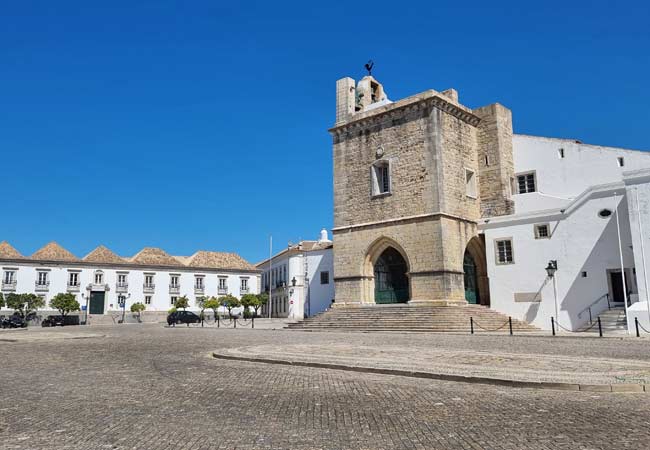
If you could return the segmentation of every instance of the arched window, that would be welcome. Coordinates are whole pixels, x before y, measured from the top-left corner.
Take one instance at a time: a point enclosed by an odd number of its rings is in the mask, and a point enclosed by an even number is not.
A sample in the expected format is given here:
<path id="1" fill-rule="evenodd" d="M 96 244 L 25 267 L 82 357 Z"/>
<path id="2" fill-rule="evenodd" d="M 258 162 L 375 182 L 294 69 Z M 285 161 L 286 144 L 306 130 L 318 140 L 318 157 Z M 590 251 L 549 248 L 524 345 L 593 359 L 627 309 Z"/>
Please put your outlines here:
<path id="1" fill-rule="evenodd" d="M 391 165 L 389 160 L 379 160 L 372 164 L 371 170 L 372 190 L 372 196 L 386 195 L 391 193 Z"/>

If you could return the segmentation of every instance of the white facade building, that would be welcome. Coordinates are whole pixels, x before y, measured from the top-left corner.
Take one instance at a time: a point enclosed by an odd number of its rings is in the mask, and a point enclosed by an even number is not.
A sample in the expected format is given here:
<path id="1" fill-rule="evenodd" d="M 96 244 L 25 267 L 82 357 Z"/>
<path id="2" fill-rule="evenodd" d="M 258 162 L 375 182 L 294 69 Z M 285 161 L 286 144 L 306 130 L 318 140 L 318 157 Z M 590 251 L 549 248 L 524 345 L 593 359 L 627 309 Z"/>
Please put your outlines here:
<path id="1" fill-rule="evenodd" d="M 295 319 L 301 319 L 321 312 L 329 308 L 334 298 L 333 263 L 333 253 L 332 242 L 328 237 L 327 231 L 323 229 L 318 241 L 301 241 L 297 244 L 289 246 L 284 250 L 257 264 L 256 268 L 262 271 L 261 280 L 261 289 L 265 292 L 270 292 L 270 306 L 263 306 L 262 316 L 268 316 L 270 307 L 272 317 L 283 317 Z"/>
<path id="2" fill-rule="evenodd" d="M 197 309 L 197 299 L 201 297 L 231 294 L 239 298 L 246 293 L 259 293 L 259 271 L 235 253 L 199 251 L 190 257 L 172 256 L 157 248 L 145 248 L 132 257 L 119 257 L 102 245 L 80 260 L 56 243 L 50 243 L 29 257 L 24 257 L 5 241 L 0 246 L 1 292 L 5 295 L 12 293 L 34 293 L 45 298 L 47 304 L 58 293 L 74 293 L 81 306 L 93 317 L 121 311 L 123 303 L 127 312 L 133 303 L 139 302 L 146 305 L 146 313 L 150 316 L 157 311 L 160 317 L 173 306 L 176 299 L 181 296 L 188 296 L 191 311 Z"/>
<path id="3" fill-rule="evenodd" d="M 650 153 L 584 144 L 573 140 L 513 135 L 514 162 L 513 199 L 515 203 L 515 214 L 481 220 L 479 228 L 484 232 L 491 308 L 531 323 L 543 329 L 550 329 L 552 316 L 566 329 L 579 330 L 611 306 L 624 306 L 626 297 L 629 305 L 628 326 L 634 331 L 634 316 L 649 331 L 647 263 L 645 253 L 650 246 Z M 557 272 L 550 278 L 545 269 L 550 261 L 557 261 Z"/>

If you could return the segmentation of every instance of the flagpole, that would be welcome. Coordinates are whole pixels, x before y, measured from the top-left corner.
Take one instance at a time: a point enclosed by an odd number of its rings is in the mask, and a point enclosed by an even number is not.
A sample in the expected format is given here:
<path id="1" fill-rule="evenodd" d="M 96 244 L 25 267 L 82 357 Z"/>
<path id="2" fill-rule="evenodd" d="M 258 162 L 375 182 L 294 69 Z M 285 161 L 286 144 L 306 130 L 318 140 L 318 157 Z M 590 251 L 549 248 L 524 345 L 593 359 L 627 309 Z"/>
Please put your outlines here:
<path id="1" fill-rule="evenodd" d="M 616 219 L 618 240 L 619 252 L 620 259 L 622 280 L 623 286 L 624 300 L 626 319 L 626 329 L 628 335 L 629 333 L 629 321 L 628 308 L 626 279 L 623 258 L 621 241 L 620 230 L 619 216 L 618 209 L 619 204 L 616 193 L 614 193 L 614 197 L 616 212 Z"/>
<path id="2" fill-rule="evenodd" d="M 268 317 L 271 318 L 272 316 L 272 303 L 271 299 L 272 289 L 272 235 L 270 236 L 269 259 L 269 273 L 268 280 L 269 284 L 268 307 Z"/>

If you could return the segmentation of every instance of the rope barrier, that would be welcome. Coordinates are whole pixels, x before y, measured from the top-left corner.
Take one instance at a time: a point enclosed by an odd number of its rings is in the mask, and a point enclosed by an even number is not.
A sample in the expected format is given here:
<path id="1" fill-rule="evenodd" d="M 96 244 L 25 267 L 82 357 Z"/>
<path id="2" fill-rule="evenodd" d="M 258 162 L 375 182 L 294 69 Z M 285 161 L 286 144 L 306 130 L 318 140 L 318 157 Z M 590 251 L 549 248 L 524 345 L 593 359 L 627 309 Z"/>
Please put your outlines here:
<path id="1" fill-rule="evenodd" d="M 563 330 L 568 332 L 575 333 L 586 332 L 590 330 L 598 324 L 598 322 L 596 321 L 590 326 L 587 328 L 583 330 L 571 330 L 566 328 L 559 324 L 559 322 L 557 320 L 554 322 L 557 327 Z"/>
<path id="2" fill-rule="evenodd" d="M 510 323 L 508 319 L 504 324 L 499 327 L 495 329 L 487 329 L 483 327 L 475 320 L 473 320 L 473 324 L 477 326 L 481 329 L 485 331 L 492 332 L 497 331 L 503 328 Z"/>
<path id="3" fill-rule="evenodd" d="M 252 320 L 240 319 L 236 319 L 234 320 L 238 320 L 239 325 L 242 326 L 252 326 L 250 325 L 254 322 Z"/>

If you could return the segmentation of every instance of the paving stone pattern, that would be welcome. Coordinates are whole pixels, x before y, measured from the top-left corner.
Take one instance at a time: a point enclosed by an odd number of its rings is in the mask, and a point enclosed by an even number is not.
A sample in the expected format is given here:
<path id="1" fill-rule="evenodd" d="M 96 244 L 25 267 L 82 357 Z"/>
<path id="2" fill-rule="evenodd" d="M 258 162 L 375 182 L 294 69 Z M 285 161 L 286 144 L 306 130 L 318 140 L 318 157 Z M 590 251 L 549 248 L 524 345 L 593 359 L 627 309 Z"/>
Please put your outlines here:
<path id="1" fill-rule="evenodd" d="M 362 345 L 403 345 L 406 352 L 425 347 L 464 348 L 500 348 L 523 353 L 540 352 L 649 360 L 648 341 L 489 336 L 476 339 L 466 336 L 383 334 L 307 333 L 265 330 L 226 330 L 191 328 L 165 328 L 159 325 L 128 325 L 121 327 L 51 330 L 47 340 L 18 338 L 15 342 L 0 341 L 0 449 L 417 449 L 603 449 L 646 448 L 650 437 L 650 417 L 647 396 L 606 393 L 538 391 L 350 372 L 216 360 L 209 356 L 212 350 L 273 342 L 277 345 L 299 342 L 322 345 L 329 343 L 358 342 Z"/>

